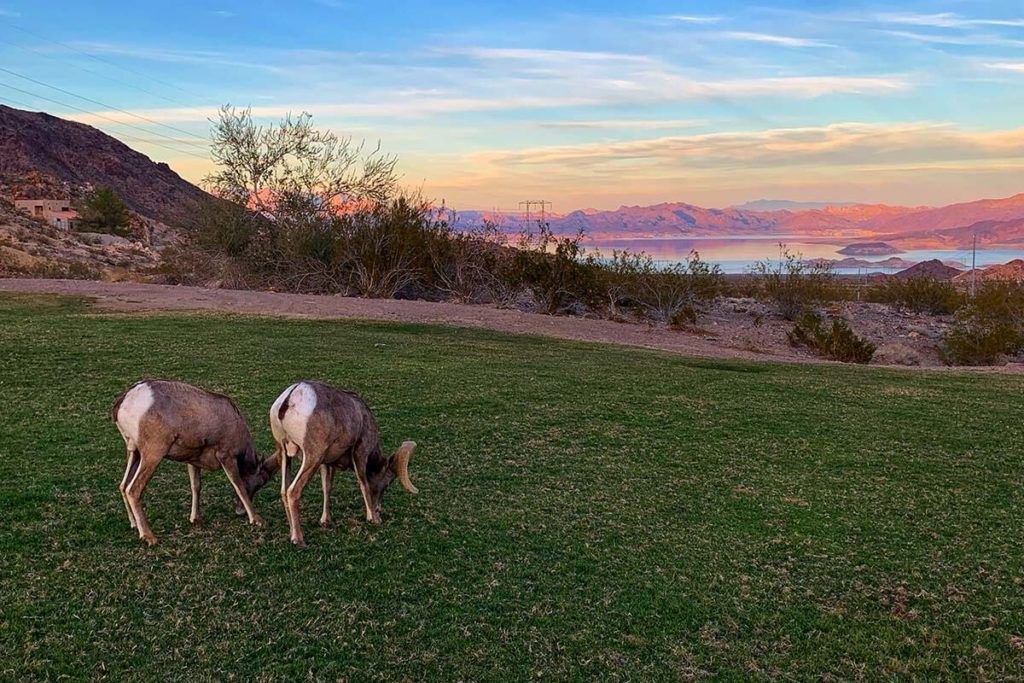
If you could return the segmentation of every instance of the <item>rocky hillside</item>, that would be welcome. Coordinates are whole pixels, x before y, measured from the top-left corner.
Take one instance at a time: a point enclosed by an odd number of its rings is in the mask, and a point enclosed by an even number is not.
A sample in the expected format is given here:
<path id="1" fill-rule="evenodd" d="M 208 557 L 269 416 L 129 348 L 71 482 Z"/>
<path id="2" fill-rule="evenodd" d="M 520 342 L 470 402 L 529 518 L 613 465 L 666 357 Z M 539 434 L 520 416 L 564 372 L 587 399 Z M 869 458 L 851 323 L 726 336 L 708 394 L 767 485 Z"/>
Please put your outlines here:
<path id="1" fill-rule="evenodd" d="M 31 218 L 15 210 L 12 204 L 0 198 L 0 277 L 19 276 L 102 279 L 119 279 L 150 269 L 159 262 L 158 254 L 143 243 L 111 235 L 91 233 L 73 233 L 60 230 L 38 219 Z"/>
<path id="2" fill-rule="evenodd" d="M 14 192 L 26 184 L 42 185 L 44 189 L 65 186 L 73 189 L 101 185 L 111 186 L 129 207 L 141 216 L 172 226 L 181 226 L 188 223 L 206 193 L 183 179 L 165 164 L 155 162 L 112 137 L 88 125 L 65 120 L 48 114 L 28 112 L 0 105 L 0 180 Z"/>

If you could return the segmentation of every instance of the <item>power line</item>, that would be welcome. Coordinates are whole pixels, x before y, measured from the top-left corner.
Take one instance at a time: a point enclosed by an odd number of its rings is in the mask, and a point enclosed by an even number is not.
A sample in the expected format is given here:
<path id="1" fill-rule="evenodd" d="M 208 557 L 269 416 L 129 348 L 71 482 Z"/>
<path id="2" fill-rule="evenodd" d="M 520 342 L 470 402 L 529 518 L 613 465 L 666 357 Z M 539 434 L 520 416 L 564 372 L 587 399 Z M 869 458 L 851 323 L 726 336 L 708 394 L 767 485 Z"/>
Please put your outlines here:
<path id="1" fill-rule="evenodd" d="M 38 85 L 49 88 L 56 91 L 126 115 L 166 129 L 181 133 L 191 138 L 200 139 L 192 133 L 176 127 L 165 124 L 159 122 L 148 118 L 78 94 L 73 92 L 18 73 L 0 66 L 0 71 Z M 180 141 L 184 144 L 189 144 L 202 149 L 206 149 L 201 145 L 184 140 L 186 141 Z"/>
<path id="2" fill-rule="evenodd" d="M 120 79 L 115 78 L 84 67 L 69 59 L 63 59 L 52 54 L 24 45 L 6 40 L 0 39 L 0 43 L 31 52 L 52 60 L 68 64 L 79 70 L 120 85 L 134 89 L 146 94 L 163 100 L 173 104 L 178 104 L 188 106 L 193 106 L 181 100 L 177 100 Z"/>
<path id="3" fill-rule="evenodd" d="M 5 87 L 20 93 L 43 100 L 106 120 L 120 126 L 124 126 L 139 130 L 149 135 L 155 135 L 175 143 L 182 142 L 173 138 L 136 126 L 122 122 L 82 108 L 4 83 L 0 83 L 0 87 Z M 179 154 L 184 154 L 205 160 L 210 158 L 188 151 L 175 148 L 150 140 L 118 132 L 119 136 L 164 148 Z"/>
<path id="4" fill-rule="evenodd" d="M 209 100 L 205 96 L 195 93 L 176 85 L 153 77 L 143 72 L 124 66 L 113 61 L 102 58 L 84 50 L 79 49 L 71 45 L 64 43 L 9 22 L 4 22 L 10 27 L 44 41 L 58 45 L 66 49 L 84 56 L 93 60 L 141 77 L 153 82 L 161 84 L 200 99 Z"/>

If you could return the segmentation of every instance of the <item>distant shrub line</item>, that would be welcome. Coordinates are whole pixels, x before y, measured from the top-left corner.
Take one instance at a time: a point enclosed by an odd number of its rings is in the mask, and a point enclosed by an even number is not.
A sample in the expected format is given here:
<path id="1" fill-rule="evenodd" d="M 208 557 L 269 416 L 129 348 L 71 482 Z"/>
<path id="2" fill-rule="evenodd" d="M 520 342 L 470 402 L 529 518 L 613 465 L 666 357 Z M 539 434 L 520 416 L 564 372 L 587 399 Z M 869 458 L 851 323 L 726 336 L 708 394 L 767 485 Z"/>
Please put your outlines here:
<path id="1" fill-rule="evenodd" d="M 725 282 L 720 270 L 693 253 L 683 262 L 661 268 L 647 255 L 616 251 L 608 260 L 583 250 L 583 234 L 555 235 L 546 224 L 539 224 L 535 231 L 509 238 L 491 224 L 467 231 L 453 228 L 453 215 L 440 213 L 422 201 L 400 196 L 369 208 L 310 220 L 273 220 L 230 202 L 213 201 L 190 228 L 188 244 L 166 251 L 162 272 L 176 282 L 220 281 L 224 286 L 388 298 L 411 298 L 522 306 L 550 314 L 621 316 L 654 321 L 695 322 L 699 311 L 724 292 Z"/>

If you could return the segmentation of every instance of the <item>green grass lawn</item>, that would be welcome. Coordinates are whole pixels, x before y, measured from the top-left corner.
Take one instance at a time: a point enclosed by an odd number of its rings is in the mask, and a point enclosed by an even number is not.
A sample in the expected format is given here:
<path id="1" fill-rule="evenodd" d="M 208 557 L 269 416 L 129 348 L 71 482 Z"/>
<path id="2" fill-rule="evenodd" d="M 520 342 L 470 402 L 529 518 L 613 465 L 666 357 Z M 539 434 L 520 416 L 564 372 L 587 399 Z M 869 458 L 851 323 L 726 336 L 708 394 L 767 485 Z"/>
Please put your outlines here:
<path id="1" fill-rule="evenodd" d="M 1024 379 L 1010 376 L 698 360 L 638 350 L 427 326 L 178 315 L 141 316 L 98 313 L 73 300 L 2 296 L 0 314 L 0 679 L 252 679 L 449 680 L 603 679 L 673 680 L 711 674 L 731 678 L 871 678 L 908 676 L 1024 677 Z M 149 520 L 161 544 L 147 549 L 130 529 L 117 488 L 124 466 L 123 443 L 108 413 L 122 388 L 141 377 L 176 378 L 228 393 L 248 416 L 262 454 L 272 449 L 265 412 L 281 390 L 296 379 L 317 378 L 360 391 L 377 414 L 387 452 L 407 437 L 421 444 L 410 466 L 418 497 L 393 486 L 384 498 L 382 526 L 364 524 L 358 490 L 350 472 L 335 478 L 335 529 L 318 528 L 320 489 L 315 479 L 303 499 L 307 550 L 291 547 L 275 480 L 255 500 L 269 527 L 251 528 L 233 514 L 229 484 L 220 472 L 205 477 L 203 526 L 190 528 L 188 481 L 185 466 L 164 462 L 147 491 Z"/>

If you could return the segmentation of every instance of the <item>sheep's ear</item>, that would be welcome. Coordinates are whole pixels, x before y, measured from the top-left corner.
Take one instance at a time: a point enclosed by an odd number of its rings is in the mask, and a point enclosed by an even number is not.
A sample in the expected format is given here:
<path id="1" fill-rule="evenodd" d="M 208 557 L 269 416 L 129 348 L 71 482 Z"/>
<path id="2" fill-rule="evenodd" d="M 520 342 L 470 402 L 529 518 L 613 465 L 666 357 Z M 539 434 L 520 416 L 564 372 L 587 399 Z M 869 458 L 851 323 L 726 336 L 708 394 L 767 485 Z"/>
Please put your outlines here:
<path id="1" fill-rule="evenodd" d="M 272 475 L 280 469 L 281 465 L 281 454 L 279 450 L 276 451 L 262 462 L 262 468 Z"/>

